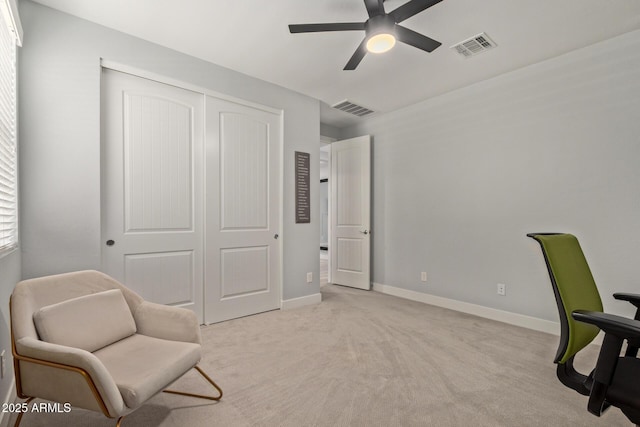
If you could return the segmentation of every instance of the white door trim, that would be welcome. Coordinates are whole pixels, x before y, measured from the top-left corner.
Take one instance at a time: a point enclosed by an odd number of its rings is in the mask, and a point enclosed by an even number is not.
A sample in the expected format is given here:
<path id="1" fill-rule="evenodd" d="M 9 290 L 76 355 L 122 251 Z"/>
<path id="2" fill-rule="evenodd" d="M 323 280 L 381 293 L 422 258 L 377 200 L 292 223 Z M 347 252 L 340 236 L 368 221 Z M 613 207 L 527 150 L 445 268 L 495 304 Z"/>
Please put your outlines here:
<path id="1" fill-rule="evenodd" d="M 279 241 L 278 245 L 279 255 L 279 264 L 280 272 L 278 285 L 280 288 L 280 309 L 283 309 L 285 303 L 284 296 L 284 258 L 283 241 L 285 233 L 284 232 L 284 167 L 285 163 L 284 154 L 284 136 L 285 132 L 284 121 L 284 111 L 280 110 L 280 132 L 279 149 L 280 163 L 279 180 L 280 202 L 279 225 Z"/>
<path id="2" fill-rule="evenodd" d="M 203 87 L 159 74 L 146 70 L 124 64 L 114 61 L 101 58 L 100 63 L 101 67 L 129 74 L 151 80 L 185 89 L 224 100 L 275 114 L 282 114 L 283 110 L 267 106 L 249 101 Z"/>

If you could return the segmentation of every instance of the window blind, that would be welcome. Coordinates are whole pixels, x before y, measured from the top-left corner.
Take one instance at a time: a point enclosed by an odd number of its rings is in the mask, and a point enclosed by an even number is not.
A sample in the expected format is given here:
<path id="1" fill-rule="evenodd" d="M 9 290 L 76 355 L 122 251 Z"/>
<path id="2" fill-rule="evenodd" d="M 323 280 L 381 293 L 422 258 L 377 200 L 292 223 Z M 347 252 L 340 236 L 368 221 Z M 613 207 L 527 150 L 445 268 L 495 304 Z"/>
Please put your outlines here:
<path id="1" fill-rule="evenodd" d="M 5 8 L 0 8 L 0 32 L 0 253 L 17 246 L 18 240 L 18 225 L 17 174 L 16 85 L 16 36 L 13 30 L 9 25 L 11 21 Z"/>

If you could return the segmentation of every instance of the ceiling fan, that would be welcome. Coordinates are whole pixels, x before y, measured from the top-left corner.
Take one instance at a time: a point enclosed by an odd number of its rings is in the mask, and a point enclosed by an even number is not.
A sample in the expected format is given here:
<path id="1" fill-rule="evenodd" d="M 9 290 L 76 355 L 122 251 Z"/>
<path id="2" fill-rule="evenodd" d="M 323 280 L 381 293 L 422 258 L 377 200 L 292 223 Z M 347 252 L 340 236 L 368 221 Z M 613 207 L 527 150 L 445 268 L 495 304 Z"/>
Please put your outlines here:
<path id="1" fill-rule="evenodd" d="M 288 26 L 291 33 L 325 32 L 330 31 L 365 31 L 365 37 L 356 50 L 344 68 L 344 70 L 355 70 L 367 52 L 380 53 L 388 51 L 395 45 L 396 39 L 402 42 L 423 50 L 430 53 L 441 45 L 441 43 L 398 24 L 407 19 L 438 3 L 443 0 L 411 0 L 387 14 L 384 9 L 384 0 L 364 0 L 369 17 L 366 22 L 332 23 L 308 24 L 293 24 Z"/>

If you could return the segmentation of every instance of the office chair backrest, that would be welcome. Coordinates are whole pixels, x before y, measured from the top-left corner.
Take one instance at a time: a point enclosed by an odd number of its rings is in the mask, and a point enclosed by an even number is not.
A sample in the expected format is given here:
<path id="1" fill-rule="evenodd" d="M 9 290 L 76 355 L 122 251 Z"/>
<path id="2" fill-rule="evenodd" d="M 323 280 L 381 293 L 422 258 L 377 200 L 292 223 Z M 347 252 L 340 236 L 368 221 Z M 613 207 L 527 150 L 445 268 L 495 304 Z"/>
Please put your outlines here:
<path id="1" fill-rule="evenodd" d="M 574 310 L 603 311 L 602 302 L 596 285 L 577 238 L 570 234 L 532 233 L 526 235 L 539 242 L 546 262 L 559 311 L 561 327 L 561 337 L 559 346 L 554 363 L 564 364 L 578 352 L 585 347 L 597 336 L 599 329 L 595 326 L 575 321 L 571 315 Z"/>

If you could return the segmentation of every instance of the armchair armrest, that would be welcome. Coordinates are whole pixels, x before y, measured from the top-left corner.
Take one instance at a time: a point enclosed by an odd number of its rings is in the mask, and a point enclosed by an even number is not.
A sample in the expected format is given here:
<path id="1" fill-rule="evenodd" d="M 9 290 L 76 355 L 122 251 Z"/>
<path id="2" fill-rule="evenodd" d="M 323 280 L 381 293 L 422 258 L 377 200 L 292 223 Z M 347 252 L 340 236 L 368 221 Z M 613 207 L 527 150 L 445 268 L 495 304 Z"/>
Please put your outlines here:
<path id="1" fill-rule="evenodd" d="M 94 355 L 86 350 L 45 342 L 29 337 L 25 337 L 15 341 L 14 356 L 17 362 L 24 362 L 59 370 L 59 374 L 63 375 L 60 371 L 72 371 L 80 374 L 79 370 L 84 371 L 89 377 L 87 383 L 92 382 L 100 396 L 94 396 L 100 405 L 101 399 L 109 416 L 116 416 L 127 410 L 119 390 L 112 377 L 100 360 Z M 42 394 L 64 394 L 61 389 L 65 387 L 65 383 L 55 381 L 30 383 L 30 387 L 43 388 Z M 23 381 L 29 382 L 29 365 L 20 365 L 20 376 Z M 67 395 L 77 395 L 79 391 L 68 390 Z M 69 378 L 69 387 L 76 383 Z"/>
<path id="2" fill-rule="evenodd" d="M 176 341 L 189 342 L 201 344 L 201 335 L 197 316 L 190 310 L 178 307 L 173 307 L 144 301 L 139 305 L 134 314 L 134 317 L 138 331 L 140 334 L 162 339 Z"/>

